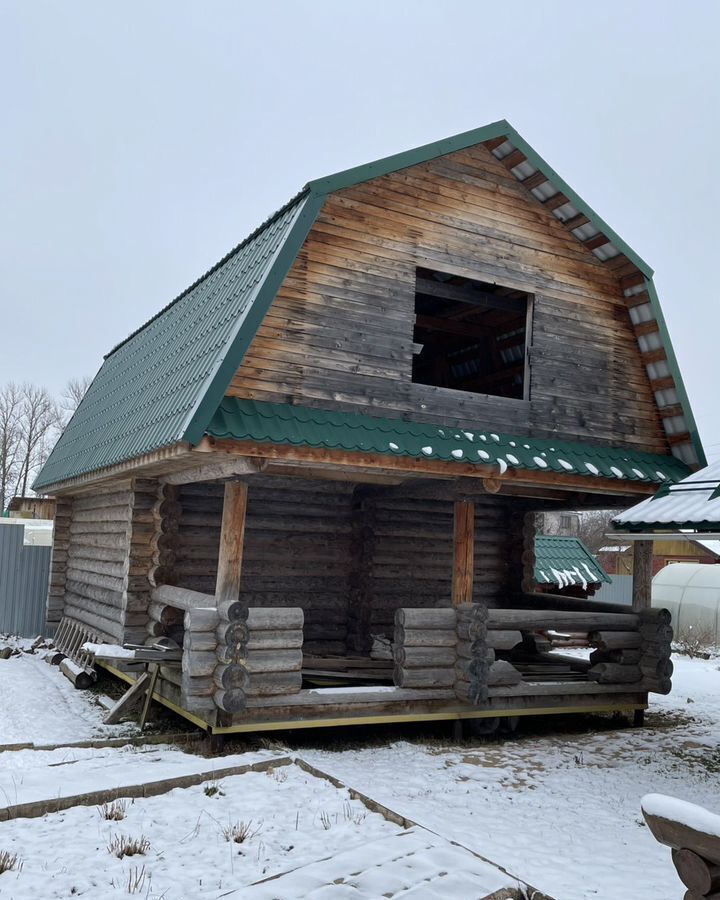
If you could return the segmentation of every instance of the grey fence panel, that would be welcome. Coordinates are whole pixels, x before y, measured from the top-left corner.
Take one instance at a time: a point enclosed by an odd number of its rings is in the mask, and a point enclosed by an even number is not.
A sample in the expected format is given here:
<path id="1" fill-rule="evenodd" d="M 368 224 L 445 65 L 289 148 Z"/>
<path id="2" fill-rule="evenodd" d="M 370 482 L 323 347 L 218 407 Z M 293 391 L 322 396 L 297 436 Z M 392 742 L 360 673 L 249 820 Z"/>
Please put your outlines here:
<path id="1" fill-rule="evenodd" d="M 0 525 L 0 632 L 15 634 L 26 637 L 30 637 L 44 633 L 51 550 L 50 546 L 24 546 L 24 524 Z"/>
<path id="2" fill-rule="evenodd" d="M 594 595 L 592 599 L 621 604 L 632 604 L 632 585 L 633 579 L 632 575 L 611 575 L 612 584 L 603 584 Z"/>

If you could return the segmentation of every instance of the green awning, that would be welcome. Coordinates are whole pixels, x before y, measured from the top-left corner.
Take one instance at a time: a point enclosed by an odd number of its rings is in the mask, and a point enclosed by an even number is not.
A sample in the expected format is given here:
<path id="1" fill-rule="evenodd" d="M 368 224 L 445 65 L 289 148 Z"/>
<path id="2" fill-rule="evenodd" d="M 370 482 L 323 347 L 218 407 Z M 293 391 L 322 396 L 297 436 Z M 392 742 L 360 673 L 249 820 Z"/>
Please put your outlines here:
<path id="1" fill-rule="evenodd" d="M 688 467 L 675 457 L 553 439 L 544 439 L 510 435 L 478 428 L 476 422 L 460 428 L 291 405 L 224 397 L 206 432 L 213 437 L 282 445 L 290 445 L 494 466 L 500 475 L 509 469 L 532 470 L 660 484 L 678 481 L 689 473 Z"/>

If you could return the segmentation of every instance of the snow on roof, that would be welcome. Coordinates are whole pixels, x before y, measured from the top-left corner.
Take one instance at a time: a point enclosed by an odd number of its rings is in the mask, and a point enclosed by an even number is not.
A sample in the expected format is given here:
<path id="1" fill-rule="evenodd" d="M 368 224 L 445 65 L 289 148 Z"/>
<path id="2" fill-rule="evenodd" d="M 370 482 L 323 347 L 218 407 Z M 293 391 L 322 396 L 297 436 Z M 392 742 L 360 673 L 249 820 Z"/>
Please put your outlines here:
<path id="1" fill-rule="evenodd" d="M 630 545 L 628 544 L 618 544 L 614 545 L 611 545 L 600 547 L 597 552 L 604 553 L 620 553 L 624 552 L 629 549 Z"/>
<path id="2" fill-rule="evenodd" d="M 720 530 L 720 459 L 706 467 L 692 474 L 676 484 L 663 485 L 653 497 L 643 501 L 617 516 L 612 521 L 615 528 L 629 527 L 635 529 L 662 528 L 687 528 L 708 531 Z"/>

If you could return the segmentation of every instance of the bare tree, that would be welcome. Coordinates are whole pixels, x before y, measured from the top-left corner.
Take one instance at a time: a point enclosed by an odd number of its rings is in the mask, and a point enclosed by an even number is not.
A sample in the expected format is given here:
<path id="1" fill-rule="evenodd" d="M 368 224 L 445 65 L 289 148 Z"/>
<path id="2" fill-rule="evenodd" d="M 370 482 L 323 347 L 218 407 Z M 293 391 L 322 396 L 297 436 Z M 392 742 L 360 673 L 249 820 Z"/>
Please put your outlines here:
<path id="1" fill-rule="evenodd" d="M 0 513 L 4 510 L 8 501 L 15 493 L 20 467 L 21 421 L 22 404 L 20 388 L 14 382 L 9 382 L 0 391 Z"/>
<path id="2" fill-rule="evenodd" d="M 80 404 L 92 382 L 92 378 L 88 376 L 84 376 L 79 378 L 73 378 L 68 381 L 61 396 L 59 401 L 60 423 L 61 428 L 65 428 Z"/>
<path id="3" fill-rule="evenodd" d="M 25 496 L 30 477 L 45 461 L 52 447 L 54 436 L 59 423 L 59 417 L 57 404 L 45 388 L 26 383 L 21 386 L 20 468 L 17 486 L 17 491 L 21 496 Z"/>

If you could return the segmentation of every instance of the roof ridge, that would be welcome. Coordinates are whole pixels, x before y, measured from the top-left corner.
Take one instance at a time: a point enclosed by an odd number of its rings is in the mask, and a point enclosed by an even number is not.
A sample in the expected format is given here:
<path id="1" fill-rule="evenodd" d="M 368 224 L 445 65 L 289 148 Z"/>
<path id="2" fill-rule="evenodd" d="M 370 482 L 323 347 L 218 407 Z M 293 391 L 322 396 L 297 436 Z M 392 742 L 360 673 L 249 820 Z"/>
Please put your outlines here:
<path id="1" fill-rule="evenodd" d="M 229 251 L 217 262 L 178 295 L 111 349 L 108 353 L 104 355 L 103 360 L 106 360 L 161 316 L 220 268 L 230 259 L 276 221 L 310 192 L 310 188 L 305 186 L 283 205 L 257 227 L 238 244 Z"/>

